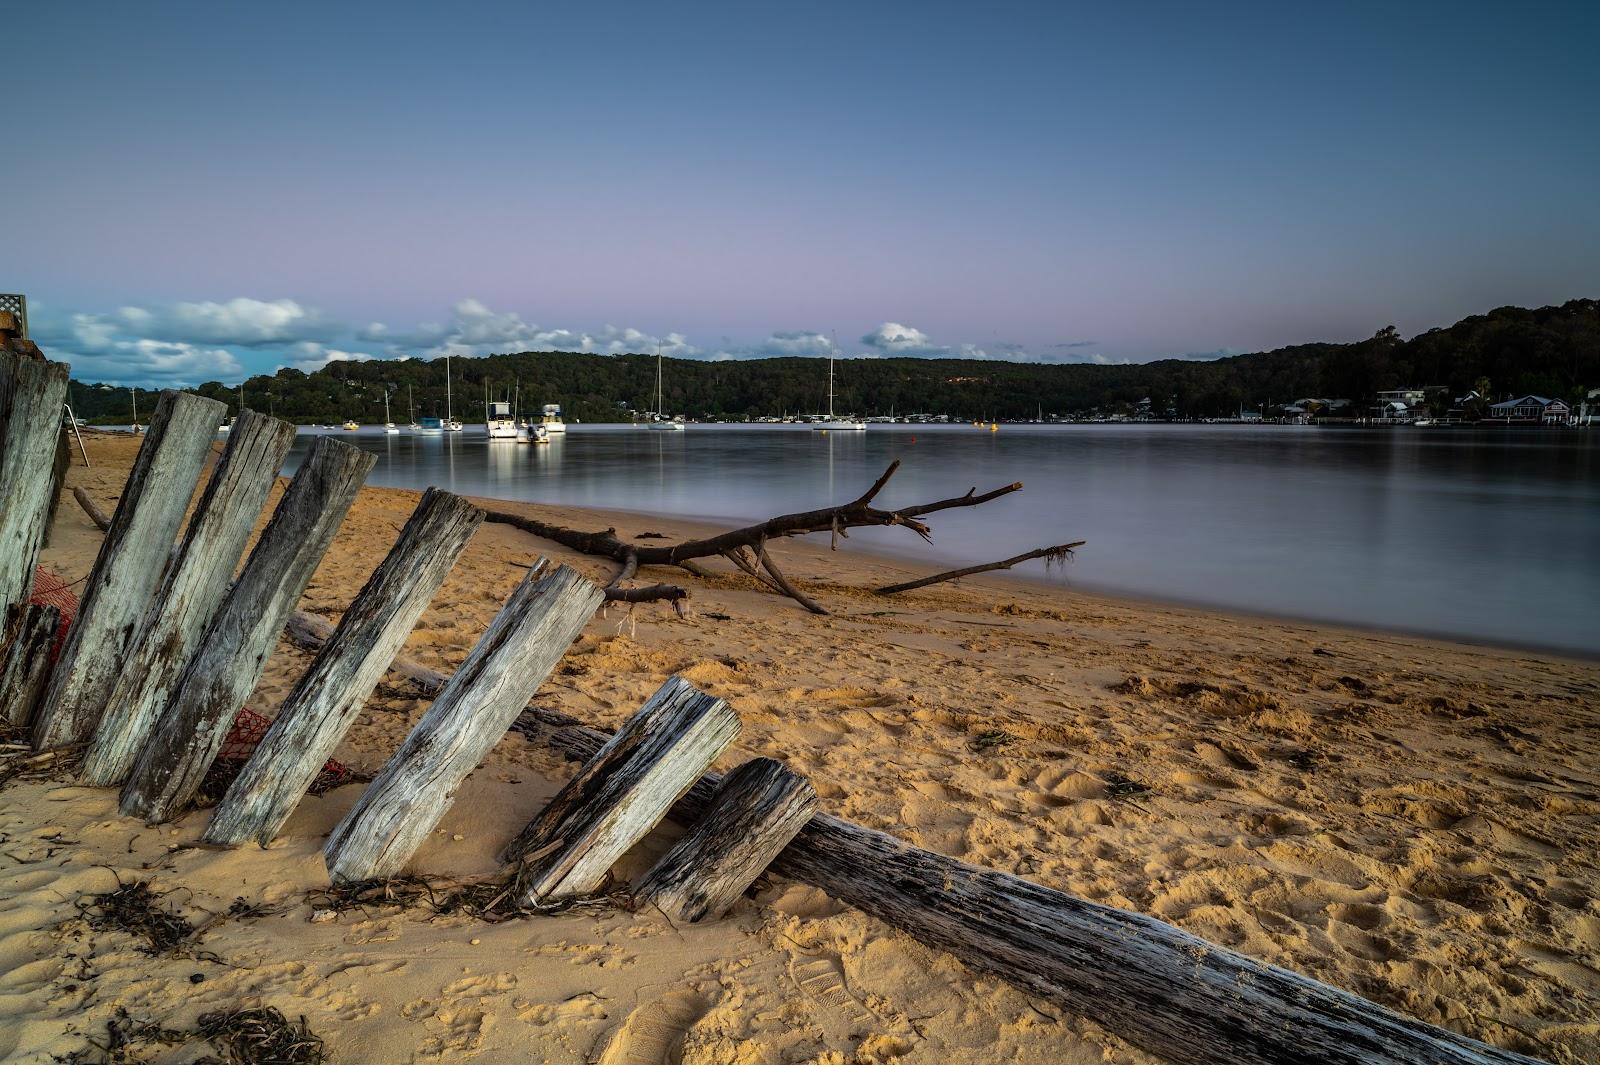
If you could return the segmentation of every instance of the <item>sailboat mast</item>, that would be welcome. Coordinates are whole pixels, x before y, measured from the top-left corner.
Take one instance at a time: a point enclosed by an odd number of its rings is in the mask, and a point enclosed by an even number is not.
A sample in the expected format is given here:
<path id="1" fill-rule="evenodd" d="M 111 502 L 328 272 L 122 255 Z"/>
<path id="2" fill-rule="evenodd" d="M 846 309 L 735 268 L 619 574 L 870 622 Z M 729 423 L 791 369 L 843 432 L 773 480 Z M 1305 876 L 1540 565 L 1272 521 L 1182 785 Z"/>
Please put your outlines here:
<path id="1" fill-rule="evenodd" d="M 132 424 L 138 425 L 137 412 L 137 402 L 136 389 L 130 388 L 130 395 L 132 403 L 132 409 L 133 413 L 132 420 Z"/>
<path id="2" fill-rule="evenodd" d="M 658 343 L 657 374 L 657 383 L 655 409 L 657 420 L 661 420 L 663 416 L 662 357 L 661 348 Z"/>
<path id="3" fill-rule="evenodd" d="M 832 421 L 834 417 L 834 369 L 835 345 L 832 335 L 830 335 L 830 346 L 828 388 L 828 420 Z"/>
<path id="4" fill-rule="evenodd" d="M 452 422 L 453 418 L 451 403 L 450 357 L 447 353 L 446 360 L 447 407 L 447 423 Z"/>

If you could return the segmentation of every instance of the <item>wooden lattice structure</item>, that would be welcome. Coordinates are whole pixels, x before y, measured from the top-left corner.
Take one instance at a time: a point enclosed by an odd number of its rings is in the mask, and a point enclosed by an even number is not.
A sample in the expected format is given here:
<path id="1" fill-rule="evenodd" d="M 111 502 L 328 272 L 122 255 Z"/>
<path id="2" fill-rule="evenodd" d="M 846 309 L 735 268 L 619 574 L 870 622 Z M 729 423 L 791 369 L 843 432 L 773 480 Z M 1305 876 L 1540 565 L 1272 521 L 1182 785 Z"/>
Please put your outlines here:
<path id="1" fill-rule="evenodd" d="M 29 335 L 29 329 L 27 311 L 27 300 L 25 295 L 0 293 L 0 311 L 10 311 L 17 316 L 21 329 L 21 336 L 26 339 Z"/>

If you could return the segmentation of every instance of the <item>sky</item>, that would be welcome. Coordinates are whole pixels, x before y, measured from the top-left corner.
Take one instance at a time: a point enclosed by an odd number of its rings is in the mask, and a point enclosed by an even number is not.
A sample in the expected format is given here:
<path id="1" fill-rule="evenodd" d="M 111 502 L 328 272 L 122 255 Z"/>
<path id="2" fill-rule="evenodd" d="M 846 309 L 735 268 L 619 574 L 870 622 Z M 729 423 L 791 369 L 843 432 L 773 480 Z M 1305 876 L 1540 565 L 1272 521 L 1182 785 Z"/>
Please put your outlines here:
<path id="1" fill-rule="evenodd" d="M 1392 323 L 1407 335 L 1507 304 L 1535 306 L 1600 295 L 1599 4 L 831 4 L 395 4 L 32 4 L 6 14 L 8 159 L 0 171 L 0 291 L 27 293 L 34 338 L 82 379 L 174 386 L 337 360 L 527 350 L 642 351 L 711 359 L 784 354 L 902 355 L 1101 362 L 1216 356 L 1315 340 L 1359 340 Z"/>

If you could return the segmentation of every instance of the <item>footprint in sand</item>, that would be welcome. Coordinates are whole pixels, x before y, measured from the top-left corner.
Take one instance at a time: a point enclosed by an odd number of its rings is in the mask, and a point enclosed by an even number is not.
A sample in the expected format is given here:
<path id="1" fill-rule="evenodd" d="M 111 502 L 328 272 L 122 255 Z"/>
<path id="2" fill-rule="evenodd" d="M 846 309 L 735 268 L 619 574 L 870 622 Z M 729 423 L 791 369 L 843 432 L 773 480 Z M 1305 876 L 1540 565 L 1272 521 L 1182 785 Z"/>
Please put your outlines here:
<path id="1" fill-rule="evenodd" d="M 704 1015 L 708 1005 L 703 998 L 691 991 L 674 991 L 633 1010 L 611 1038 L 598 1065 L 681 1065 L 684 1036 L 689 1028 Z"/>
<path id="2" fill-rule="evenodd" d="M 838 958 L 830 955 L 791 963 L 790 976 L 796 986 L 822 1008 L 819 1018 L 825 1028 L 840 1028 L 839 1022 L 843 1022 L 843 1031 L 829 1032 L 833 1036 L 856 1036 L 877 1026 L 878 1018 L 852 993 L 847 985 L 841 963 Z M 830 1025 L 826 1022 L 830 1019 L 836 1022 Z"/>

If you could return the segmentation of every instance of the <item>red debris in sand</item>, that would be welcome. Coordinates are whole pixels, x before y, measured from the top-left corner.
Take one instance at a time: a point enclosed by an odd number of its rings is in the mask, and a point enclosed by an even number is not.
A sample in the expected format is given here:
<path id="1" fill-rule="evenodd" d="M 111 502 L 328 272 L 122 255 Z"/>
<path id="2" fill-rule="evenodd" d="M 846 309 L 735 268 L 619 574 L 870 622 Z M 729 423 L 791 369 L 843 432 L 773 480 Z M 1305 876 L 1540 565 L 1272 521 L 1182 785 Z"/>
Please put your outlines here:
<path id="1" fill-rule="evenodd" d="M 51 664 L 55 662 L 65 641 L 69 628 L 75 617 L 79 601 L 68 584 L 41 566 L 36 566 L 33 587 L 29 601 L 33 605 L 56 607 L 60 612 L 60 619 L 56 637 L 51 648 Z"/>

